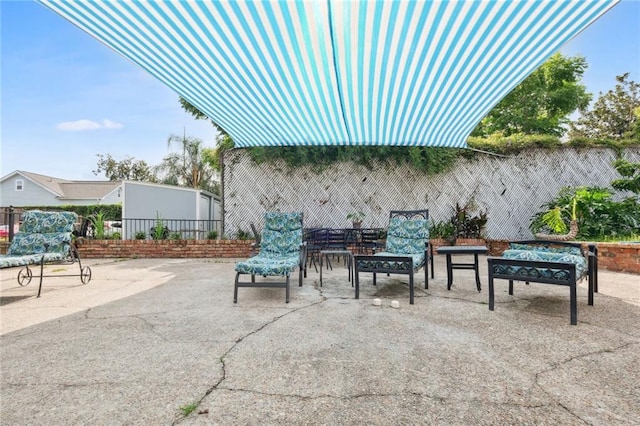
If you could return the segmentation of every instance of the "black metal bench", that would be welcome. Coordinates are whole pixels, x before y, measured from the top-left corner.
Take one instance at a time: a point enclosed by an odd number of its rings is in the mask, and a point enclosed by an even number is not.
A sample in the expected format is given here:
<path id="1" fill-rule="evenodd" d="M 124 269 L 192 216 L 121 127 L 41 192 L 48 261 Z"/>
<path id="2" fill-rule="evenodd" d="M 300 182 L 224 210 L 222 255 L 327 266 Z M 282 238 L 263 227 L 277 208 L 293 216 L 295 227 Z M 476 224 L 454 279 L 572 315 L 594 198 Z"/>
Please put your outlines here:
<path id="1" fill-rule="evenodd" d="M 588 305 L 594 305 L 594 292 L 597 292 L 597 246 L 589 244 L 587 254 L 582 253 L 581 244 L 555 241 L 535 240 L 528 240 L 510 243 L 510 248 L 504 252 L 502 257 L 488 257 L 489 293 L 489 310 L 494 310 L 495 303 L 494 290 L 494 279 L 505 279 L 509 281 L 509 294 L 513 296 L 513 281 L 522 281 L 528 284 L 532 282 L 568 286 L 570 294 L 570 324 L 577 325 L 577 281 L 586 276 L 588 280 Z M 585 257 L 586 268 L 578 258 L 576 252 Z"/>

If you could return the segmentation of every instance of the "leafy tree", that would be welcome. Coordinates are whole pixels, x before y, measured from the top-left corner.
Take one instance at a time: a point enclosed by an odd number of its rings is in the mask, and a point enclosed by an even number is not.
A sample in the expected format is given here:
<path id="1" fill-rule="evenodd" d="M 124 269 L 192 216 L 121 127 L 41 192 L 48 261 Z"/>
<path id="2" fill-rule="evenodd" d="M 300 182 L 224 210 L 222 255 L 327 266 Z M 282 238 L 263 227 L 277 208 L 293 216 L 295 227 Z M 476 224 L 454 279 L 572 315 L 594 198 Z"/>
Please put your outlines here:
<path id="1" fill-rule="evenodd" d="M 144 160 L 136 160 L 130 156 L 120 161 L 115 160 L 110 154 L 103 155 L 97 154 L 98 160 L 97 165 L 97 169 L 93 171 L 94 175 L 99 175 L 102 171 L 108 179 L 112 181 L 126 180 L 141 181 L 155 181 L 156 179 L 151 167 Z"/>
<path id="2" fill-rule="evenodd" d="M 202 145 L 203 143 L 201 139 L 190 137 L 173 135 L 168 138 L 167 145 L 170 146 L 177 142 L 182 148 L 182 152 L 174 152 L 165 157 L 160 165 L 155 168 L 163 175 L 162 183 L 167 183 L 178 184 L 184 186 L 212 191 L 215 189 L 212 180 L 214 169 L 205 159 L 205 153 L 206 149 Z"/>
<path id="3" fill-rule="evenodd" d="M 208 148 L 203 152 L 204 160 L 210 164 L 215 170 L 222 172 L 223 163 L 222 158 L 225 151 L 234 148 L 234 143 L 231 137 L 224 129 L 184 98 L 180 97 L 179 101 L 183 109 L 192 115 L 195 119 L 202 120 L 209 120 L 218 133 L 216 140 L 216 146 L 214 149 Z"/>
<path id="4" fill-rule="evenodd" d="M 583 110 L 588 107 L 591 97 L 586 91 L 585 86 L 579 83 L 587 66 L 585 58 L 580 56 L 572 57 L 565 57 L 558 53 L 549 59 L 523 81 L 495 106 L 474 130 L 472 136 L 486 136 L 497 133 L 507 136 L 518 133 L 527 135 L 542 134 L 561 136 L 565 131 L 564 125 L 569 123 L 568 115 L 577 110 Z"/>
<path id="5" fill-rule="evenodd" d="M 571 123 L 569 138 L 616 139 L 635 139 L 640 138 L 640 84 L 629 80 L 629 72 L 616 77 L 617 83 L 614 89 L 610 90 L 605 94 L 600 93 L 591 110 L 584 112 L 576 122 Z"/>

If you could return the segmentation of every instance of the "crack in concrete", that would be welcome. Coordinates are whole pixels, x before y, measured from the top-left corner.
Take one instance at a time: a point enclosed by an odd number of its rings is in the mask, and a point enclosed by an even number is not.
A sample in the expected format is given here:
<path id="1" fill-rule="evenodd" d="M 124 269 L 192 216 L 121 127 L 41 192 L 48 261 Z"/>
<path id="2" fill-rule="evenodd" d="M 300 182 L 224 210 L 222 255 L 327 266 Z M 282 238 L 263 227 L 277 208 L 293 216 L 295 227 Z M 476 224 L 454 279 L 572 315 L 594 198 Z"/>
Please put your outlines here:
<path id="1" fill-rule="evenodd" d="M 572 409 L 556 399 L 552 393 L 544 388 L 544 387 L 539 381 L 542 375 L 553 371 L 575 360 L 595 355 L 614 352 L 631 346 L 638 345 L 638 342 L 629 342 L 613 348 L 602 349 L 586 353 L 576 355 L 554 364 L 550 367 L 544 370 L 535 373 L 534 380 L 535 385 L 551 399 L 556 404 L 564 409 L 568 413 L 584 423 L 590 425 L 592 424 L 573 411 Z"/>
<path id="2" fill-rule="evenodd" d="M 245 393 L 261 396 L 272 397 L 293 398 L 305 401 L 309 401 L 323 399 L 331 399 L 343 401 L 347 401 L 365 398 L 387 398 L 391 397 L 402 398 L 409 396 L 422 397 L 445 403 L 473 402 L 477 402 L 485 405 L 490 404 L 498 406 L 503 406 L 531 408 L 541 408 L 551 405 L 547 403 L 521 403 L 510 401 L 496 402 L 474 397 L 468 398 L 461 398 L 449 397 L 431 394 L 424 392 L 417 392 L 413 391 L 407 392 L 369 393 L 361 393 L 341 396 L 332 394 L 308 395 L 263 392 L 249 389 L 235 388 L 225 388 L 223 389 L 230 392 Z"/>
<path id="3" fill-rule="evenodd" d="M 219 388 L 219 387 L 226 378 L 227 368 L 225 360 L 226 356 L 230 353 L 242 342 L 249 337 L 254 335 L 263 330 L 268 326 L 273 324 L 282 318 L 291 314 L 310 307 L 324 303 L 327 299 L 324 296 L 322 300 L 307 305 L 292 309 L 277 316 L 266 322 L 262 325 L 237 339 L 228 350 L 224 352 L 222 356 L 219 358 L 221 367 L 222 374 L 219 380 L 208 389 L 205 392 L 195 403 L 196 407 L 199 407 L 203 400 L 215 390 Z M 185 415 L 179 415 L 172 423 L 172 425 L 176 425 L 189 416 L 189 414 Z"/>

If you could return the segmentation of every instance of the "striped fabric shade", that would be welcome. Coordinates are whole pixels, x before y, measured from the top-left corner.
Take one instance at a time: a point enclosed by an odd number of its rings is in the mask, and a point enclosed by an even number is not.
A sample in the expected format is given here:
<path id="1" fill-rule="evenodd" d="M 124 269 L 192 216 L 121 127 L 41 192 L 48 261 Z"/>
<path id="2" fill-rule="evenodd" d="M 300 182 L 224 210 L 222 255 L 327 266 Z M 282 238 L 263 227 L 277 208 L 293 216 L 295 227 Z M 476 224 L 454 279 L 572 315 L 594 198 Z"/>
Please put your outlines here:
<path id="1" fill-rule="evenodd" d="M 387 145 L 465 147 L 468 135 L 496 103 L 565 43 L 616 4 L 618 0 L 448 0 L 437 1 L 415 0 L 376 1 L 364 0 L 231 0 L 197 1 L 40 0 L 40 2 L 151 73 L 197 107 L 231 135 L 237 146 L 310 145 Z"/>

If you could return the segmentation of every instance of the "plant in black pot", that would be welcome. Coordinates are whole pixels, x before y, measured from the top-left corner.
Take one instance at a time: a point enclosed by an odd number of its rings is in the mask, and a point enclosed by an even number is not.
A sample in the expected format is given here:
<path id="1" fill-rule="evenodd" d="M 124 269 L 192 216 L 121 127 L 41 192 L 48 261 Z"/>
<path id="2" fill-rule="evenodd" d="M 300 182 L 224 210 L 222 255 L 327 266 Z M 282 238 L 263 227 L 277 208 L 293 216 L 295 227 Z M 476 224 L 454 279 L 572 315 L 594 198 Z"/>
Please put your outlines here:
<path id="1" fill-rule="evenodd" d="M 455 207 L 454 212 L 450 220 L 454 230 L 452 238 L 454 239 L 451 245 L 455 245 L 455 239 L 462 238 L 476 239 L 483 238 L 483 234 L 487 221 L 487 211 L 478 211 L 475 215 L 474 213 L 476 209 L 474 203 L 470 201 L 462 207 L 457 203 Z"/>
<path id="2" fill-rule="evenodd" d="M 365 214 L 363 212 L 359 211 L 357 212 L 352 212 L 350 213 L 346 216 L 347 220 L 351 220 L 353 228 L 360 228 L 363 220 L 365 218 Z"/>

